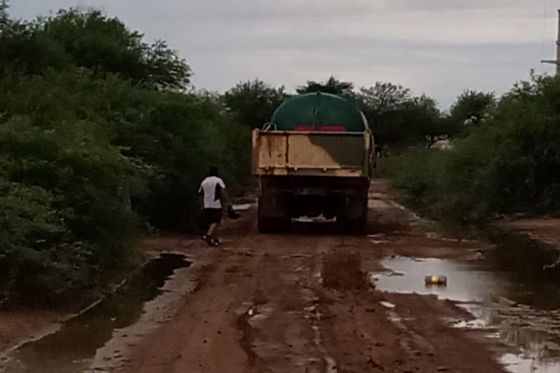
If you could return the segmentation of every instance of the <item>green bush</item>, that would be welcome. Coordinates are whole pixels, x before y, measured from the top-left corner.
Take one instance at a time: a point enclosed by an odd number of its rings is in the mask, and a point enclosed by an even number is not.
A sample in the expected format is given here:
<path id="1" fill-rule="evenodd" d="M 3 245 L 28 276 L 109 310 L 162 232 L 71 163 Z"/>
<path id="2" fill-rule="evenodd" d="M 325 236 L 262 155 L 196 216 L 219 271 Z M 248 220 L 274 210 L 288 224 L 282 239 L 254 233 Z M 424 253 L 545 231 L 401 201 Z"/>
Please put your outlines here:
<path id="1" fill-rule="evenodd" d="M 142 42 L 140 34 L 131 32 L 119 21 L 95 12 L 69 11 L 28 24 L 9 22 L 9 29 L 0 28 L 0 192 L 0 298 L 39 304 L 61 302 L 104 286 L 117 273 L 134 265 L 141 254 L 136 243 L 148 224 L 165 229 L 187 230 L 196 216 L 197 187 L 211 164 L 220 166 L 229 185 L 247 181 L 249 165 L 249 129 L 236 123 L 216 96 L 188 92 L 184 90 L 191 69 L 161 42 L 149 46 Z"/>
<path id="2" fill-rule="evenodd" d="M 557 197 L 560 190 L 560 96 L 560 80 L 548 77 L 536 77 L 532 81 L 519 84 L 501 99 L 492 117 L 487 119 L 471 132 L 469 136 L 457 141 L 453 150 L 447 152 L 418 150 L 402 155 L 393 161 L 390 173 L 408 201 L 435 218 L 466 222 L 479 221 L 492 218 L 502 214 L 554 214 L 560 212 L 560 201 Z"/>

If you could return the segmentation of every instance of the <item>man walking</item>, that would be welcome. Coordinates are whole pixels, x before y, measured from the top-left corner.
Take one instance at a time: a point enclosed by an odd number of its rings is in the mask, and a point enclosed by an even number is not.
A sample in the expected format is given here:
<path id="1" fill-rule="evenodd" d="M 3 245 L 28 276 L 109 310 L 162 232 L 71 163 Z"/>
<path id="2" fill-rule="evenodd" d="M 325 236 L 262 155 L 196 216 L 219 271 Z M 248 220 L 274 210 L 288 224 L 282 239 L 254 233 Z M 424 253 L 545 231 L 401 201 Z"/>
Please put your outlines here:
<path id="1" fill-rule="evenodd" d="M 227 195 L 225 190 L 226 188 L 224 181 L 218 176 L 218 171 L 217 167 L 211 167 L 207 177 L 202 182 L 199 189 L 199 194 L 202 199 L 202 217 L 207 230 L 206 234 L 201 237 L 211 246 L 218 246 L 220 242 L 217 236 L 217 232 L 222 219 L 224 204 L 228 203 Z"/>

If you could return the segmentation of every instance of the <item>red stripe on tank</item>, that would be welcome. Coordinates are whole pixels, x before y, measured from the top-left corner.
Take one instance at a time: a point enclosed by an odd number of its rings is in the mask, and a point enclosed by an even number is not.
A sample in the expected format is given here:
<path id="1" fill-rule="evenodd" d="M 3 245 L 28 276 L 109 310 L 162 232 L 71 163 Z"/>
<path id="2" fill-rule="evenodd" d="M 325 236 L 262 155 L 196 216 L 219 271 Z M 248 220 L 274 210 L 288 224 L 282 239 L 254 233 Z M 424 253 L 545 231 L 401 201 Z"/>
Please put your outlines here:
<path id="1" fill-rule="evenodd" d="M 310 132 L 314 131 L 319 132 L 345 132 L 347 131 L 345 126 L 339 125 L 323 125 L 319 126 L 305 125 L 299 125 L 294 128 L 295 131 L 301 131 Z"/>

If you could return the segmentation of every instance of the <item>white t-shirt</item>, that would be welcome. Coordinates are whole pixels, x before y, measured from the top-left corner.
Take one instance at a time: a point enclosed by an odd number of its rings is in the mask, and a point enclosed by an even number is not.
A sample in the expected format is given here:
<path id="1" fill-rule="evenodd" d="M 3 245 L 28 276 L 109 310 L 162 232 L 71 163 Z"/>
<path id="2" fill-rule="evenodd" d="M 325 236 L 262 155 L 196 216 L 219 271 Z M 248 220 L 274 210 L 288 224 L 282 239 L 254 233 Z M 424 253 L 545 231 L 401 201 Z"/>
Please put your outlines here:
<path id="1" fill-rule="evenodd" d="M 226 188 L 225 184 L 221 178 L 214 176 L 210 176 L 203 180 L 201 184 L 199 189 L 199 193 L 203 193 L 203 209 L 222 209 L 221 196 L 222 196 L 221 191 Z"/>

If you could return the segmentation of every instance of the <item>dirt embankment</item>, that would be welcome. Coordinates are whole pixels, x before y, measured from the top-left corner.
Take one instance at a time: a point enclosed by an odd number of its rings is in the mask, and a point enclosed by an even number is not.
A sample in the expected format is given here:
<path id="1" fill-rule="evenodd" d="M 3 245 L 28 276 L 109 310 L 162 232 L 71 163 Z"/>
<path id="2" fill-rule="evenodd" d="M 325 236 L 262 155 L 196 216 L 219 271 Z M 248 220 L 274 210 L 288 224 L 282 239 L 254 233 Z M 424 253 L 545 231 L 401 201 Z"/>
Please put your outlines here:
<path id="1" fill-rule="evenodd" d="M 560 249 L 560 219 L 556 218 L 534 218 L 530 219 L 521 219 L 502 222 L 499 226 L 513 231 L 523 233 L 535 240 L 551 245 Z"/>

